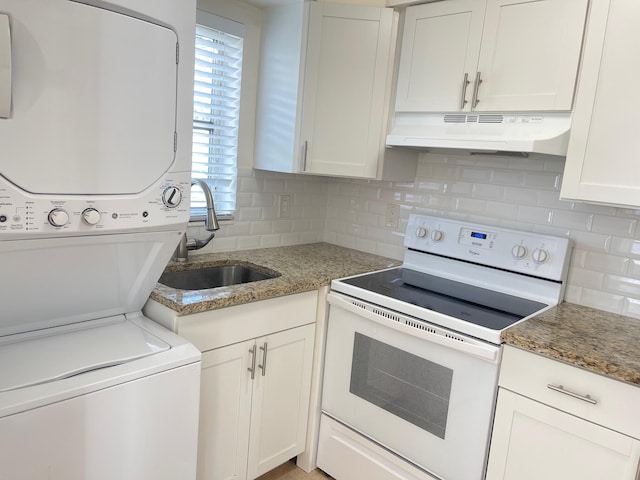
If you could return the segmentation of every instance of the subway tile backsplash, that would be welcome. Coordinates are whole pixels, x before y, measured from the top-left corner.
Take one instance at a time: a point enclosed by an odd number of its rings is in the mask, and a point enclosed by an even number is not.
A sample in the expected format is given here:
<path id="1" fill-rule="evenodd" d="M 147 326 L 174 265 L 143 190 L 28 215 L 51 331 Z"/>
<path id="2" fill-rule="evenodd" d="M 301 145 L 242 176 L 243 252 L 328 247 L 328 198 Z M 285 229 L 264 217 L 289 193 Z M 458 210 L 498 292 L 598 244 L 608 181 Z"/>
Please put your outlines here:
<path id="1" fill-rule="evenodd" d="M 640 211 L 559 200 L 564 158 L 552 156 L 507 157 L 496 155 L 422 154 L 415 179 L 403 182 L 385 182 L 270 173 L 246 168 L 239 171 L 238 213 L 234 222 L 224 222 L 216 238 L 202 252 L 223 251 L 324 241 L 398 259 L 403 257 L 403 236 L 409 214 L 415 212 L 460 218 L 482 223 L 569 237 L 575 242 L 566 296 L 568 301 L 640 318 Z M 386 211 L 389 203 L 400 205 L 400 221 L 397 228 L 386 227 Z M 279 196 L 285 194 L 291 197 L 290 215 L 285 218 L 279 216 Z M 201 226 L 189 227 L 189 234 L 205 236 Z"/>
<path id="2" fill-rule="evenodd" d="M 191 254 L 215 252 L 230 252 L 238 250 L 310 243 L 323 241 L 327 206 L 327 188 L 326 179 L 314 176 L 281 174 L 256 170 L 249 168 L 239 168 L 238 177 L 237 212 L 234 221 L 224 221 L 214 239 L 204 248 Z M 206 238 L 208 234 L 201 223 L 189 226 L 188 233 L 190 237 Z M 288 195 L 290 200 L 290 208 L 288 216 L 283 217 L 279 216 L 280 195 Z"/>

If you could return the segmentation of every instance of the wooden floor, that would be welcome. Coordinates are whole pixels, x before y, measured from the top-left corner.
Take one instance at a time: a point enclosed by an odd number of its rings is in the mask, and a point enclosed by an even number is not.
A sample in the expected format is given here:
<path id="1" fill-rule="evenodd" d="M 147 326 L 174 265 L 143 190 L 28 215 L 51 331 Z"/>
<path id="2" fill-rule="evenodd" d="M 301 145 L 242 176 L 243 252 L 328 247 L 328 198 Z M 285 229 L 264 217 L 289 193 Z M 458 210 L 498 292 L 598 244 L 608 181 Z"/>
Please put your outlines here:
<path id="1" fill-rule="evenodd" d="M 310 473 L 308 473 L 297 467 L 293 461 L 290 461 L 259 477 L 257 480 L 331 480 L 331 477 L 320 470 L 315 470 Z"/>

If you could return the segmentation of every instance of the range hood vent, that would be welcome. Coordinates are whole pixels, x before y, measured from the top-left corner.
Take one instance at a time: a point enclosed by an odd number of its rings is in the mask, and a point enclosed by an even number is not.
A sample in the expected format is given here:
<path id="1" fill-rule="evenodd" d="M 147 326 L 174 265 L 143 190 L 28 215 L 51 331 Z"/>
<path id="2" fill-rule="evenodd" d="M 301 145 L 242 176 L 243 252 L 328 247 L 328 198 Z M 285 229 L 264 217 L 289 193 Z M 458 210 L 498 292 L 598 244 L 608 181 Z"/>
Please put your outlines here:
<path id="1" fill-rule="evenodd" d="M 387 145 L 425 149 L 448 149 L 474 151 L 505 152 L 540 153 L 565 156 L 566 154 L 571 121 L 571 112 L 535 113 L 410 113 L 398 112 L 395 116 L 395 123 L 387 138 Z"/>

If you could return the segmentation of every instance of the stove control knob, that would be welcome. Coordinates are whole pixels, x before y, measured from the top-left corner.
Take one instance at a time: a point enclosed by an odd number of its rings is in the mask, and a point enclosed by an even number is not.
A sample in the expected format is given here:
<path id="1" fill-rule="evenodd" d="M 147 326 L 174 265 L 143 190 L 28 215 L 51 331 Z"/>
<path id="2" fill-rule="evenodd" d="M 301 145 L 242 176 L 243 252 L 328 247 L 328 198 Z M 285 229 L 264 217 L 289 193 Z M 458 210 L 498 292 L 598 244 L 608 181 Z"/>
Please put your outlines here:
<path id="1" fill-rule="evenodd" d="M 169 186 L 163 191 L 162 196 L 162 201 L 166 207 L 170 208 L 174 208 L 180 205 L 182 201 L 182 192 L 178 187 L 174 186 Z"/>
<path id="2" fill-rule="evenodd" d="M 91 226 L 95 225 L 99 222 L 101 217 L 100 213 L 97 209 L 93 208 L 86 208 L 82 213 L 82 219 L 84 223 Z"/>
<path id="3" fill-rule="evenodd" d="M 431 239 L 435 242 L 439 242 L 443 240 L 444 236 L 444 232 L 443 232 L 440 230 L 433 230 L 431 234 Z"/>
<path id="4" fill-rule="evenodd" d="M 424 238 L 427 236 L 428 232 L 428 231 L 426 228 L 422 227 L 418 227 L 416 231 L 416 236 L 419 238 Z"/>
<path id="5" fill-rule="evenodd" d="M 523 245 L 515 245 L 512 249 L 512 254 L 514 258 L 519 260 L 525 258 L 527 254 L 527 248 Z"/>
<path id="6" fill-rule="evenodd" d="M 51 225 L 55 227 L 62 227 L 68 223 L 69 217 L 68 213 L 64 210 L 59 208 L 55 208 L 49 212 L 48 216 L 48 220 Z"/>
<path id="7" fill-rule="evenodd" d="M 543 264 L 547 262 L 549 258 L 549 253 L 547 250 L 541 249 L 535 249 L 532 254 L 533 261 L 539 264 Z"/>

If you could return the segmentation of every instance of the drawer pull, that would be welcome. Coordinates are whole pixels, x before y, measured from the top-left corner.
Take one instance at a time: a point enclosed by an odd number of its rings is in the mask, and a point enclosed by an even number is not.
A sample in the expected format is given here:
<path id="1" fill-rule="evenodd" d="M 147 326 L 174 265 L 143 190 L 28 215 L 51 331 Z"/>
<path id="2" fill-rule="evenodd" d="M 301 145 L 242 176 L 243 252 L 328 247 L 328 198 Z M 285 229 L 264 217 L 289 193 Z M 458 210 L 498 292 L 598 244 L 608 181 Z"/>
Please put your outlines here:
<path id="1" fill-rule="evenodd" d="M 546 387 L 554 391 L 565 394 L 574 398 L 587 402 L 591 404 L 597 404 L 596 400 L 590 397 L 590 395 L 583 395 L 575 393 L 565 389 L 561 384 L 557 386 L 549 383 Z"/>

